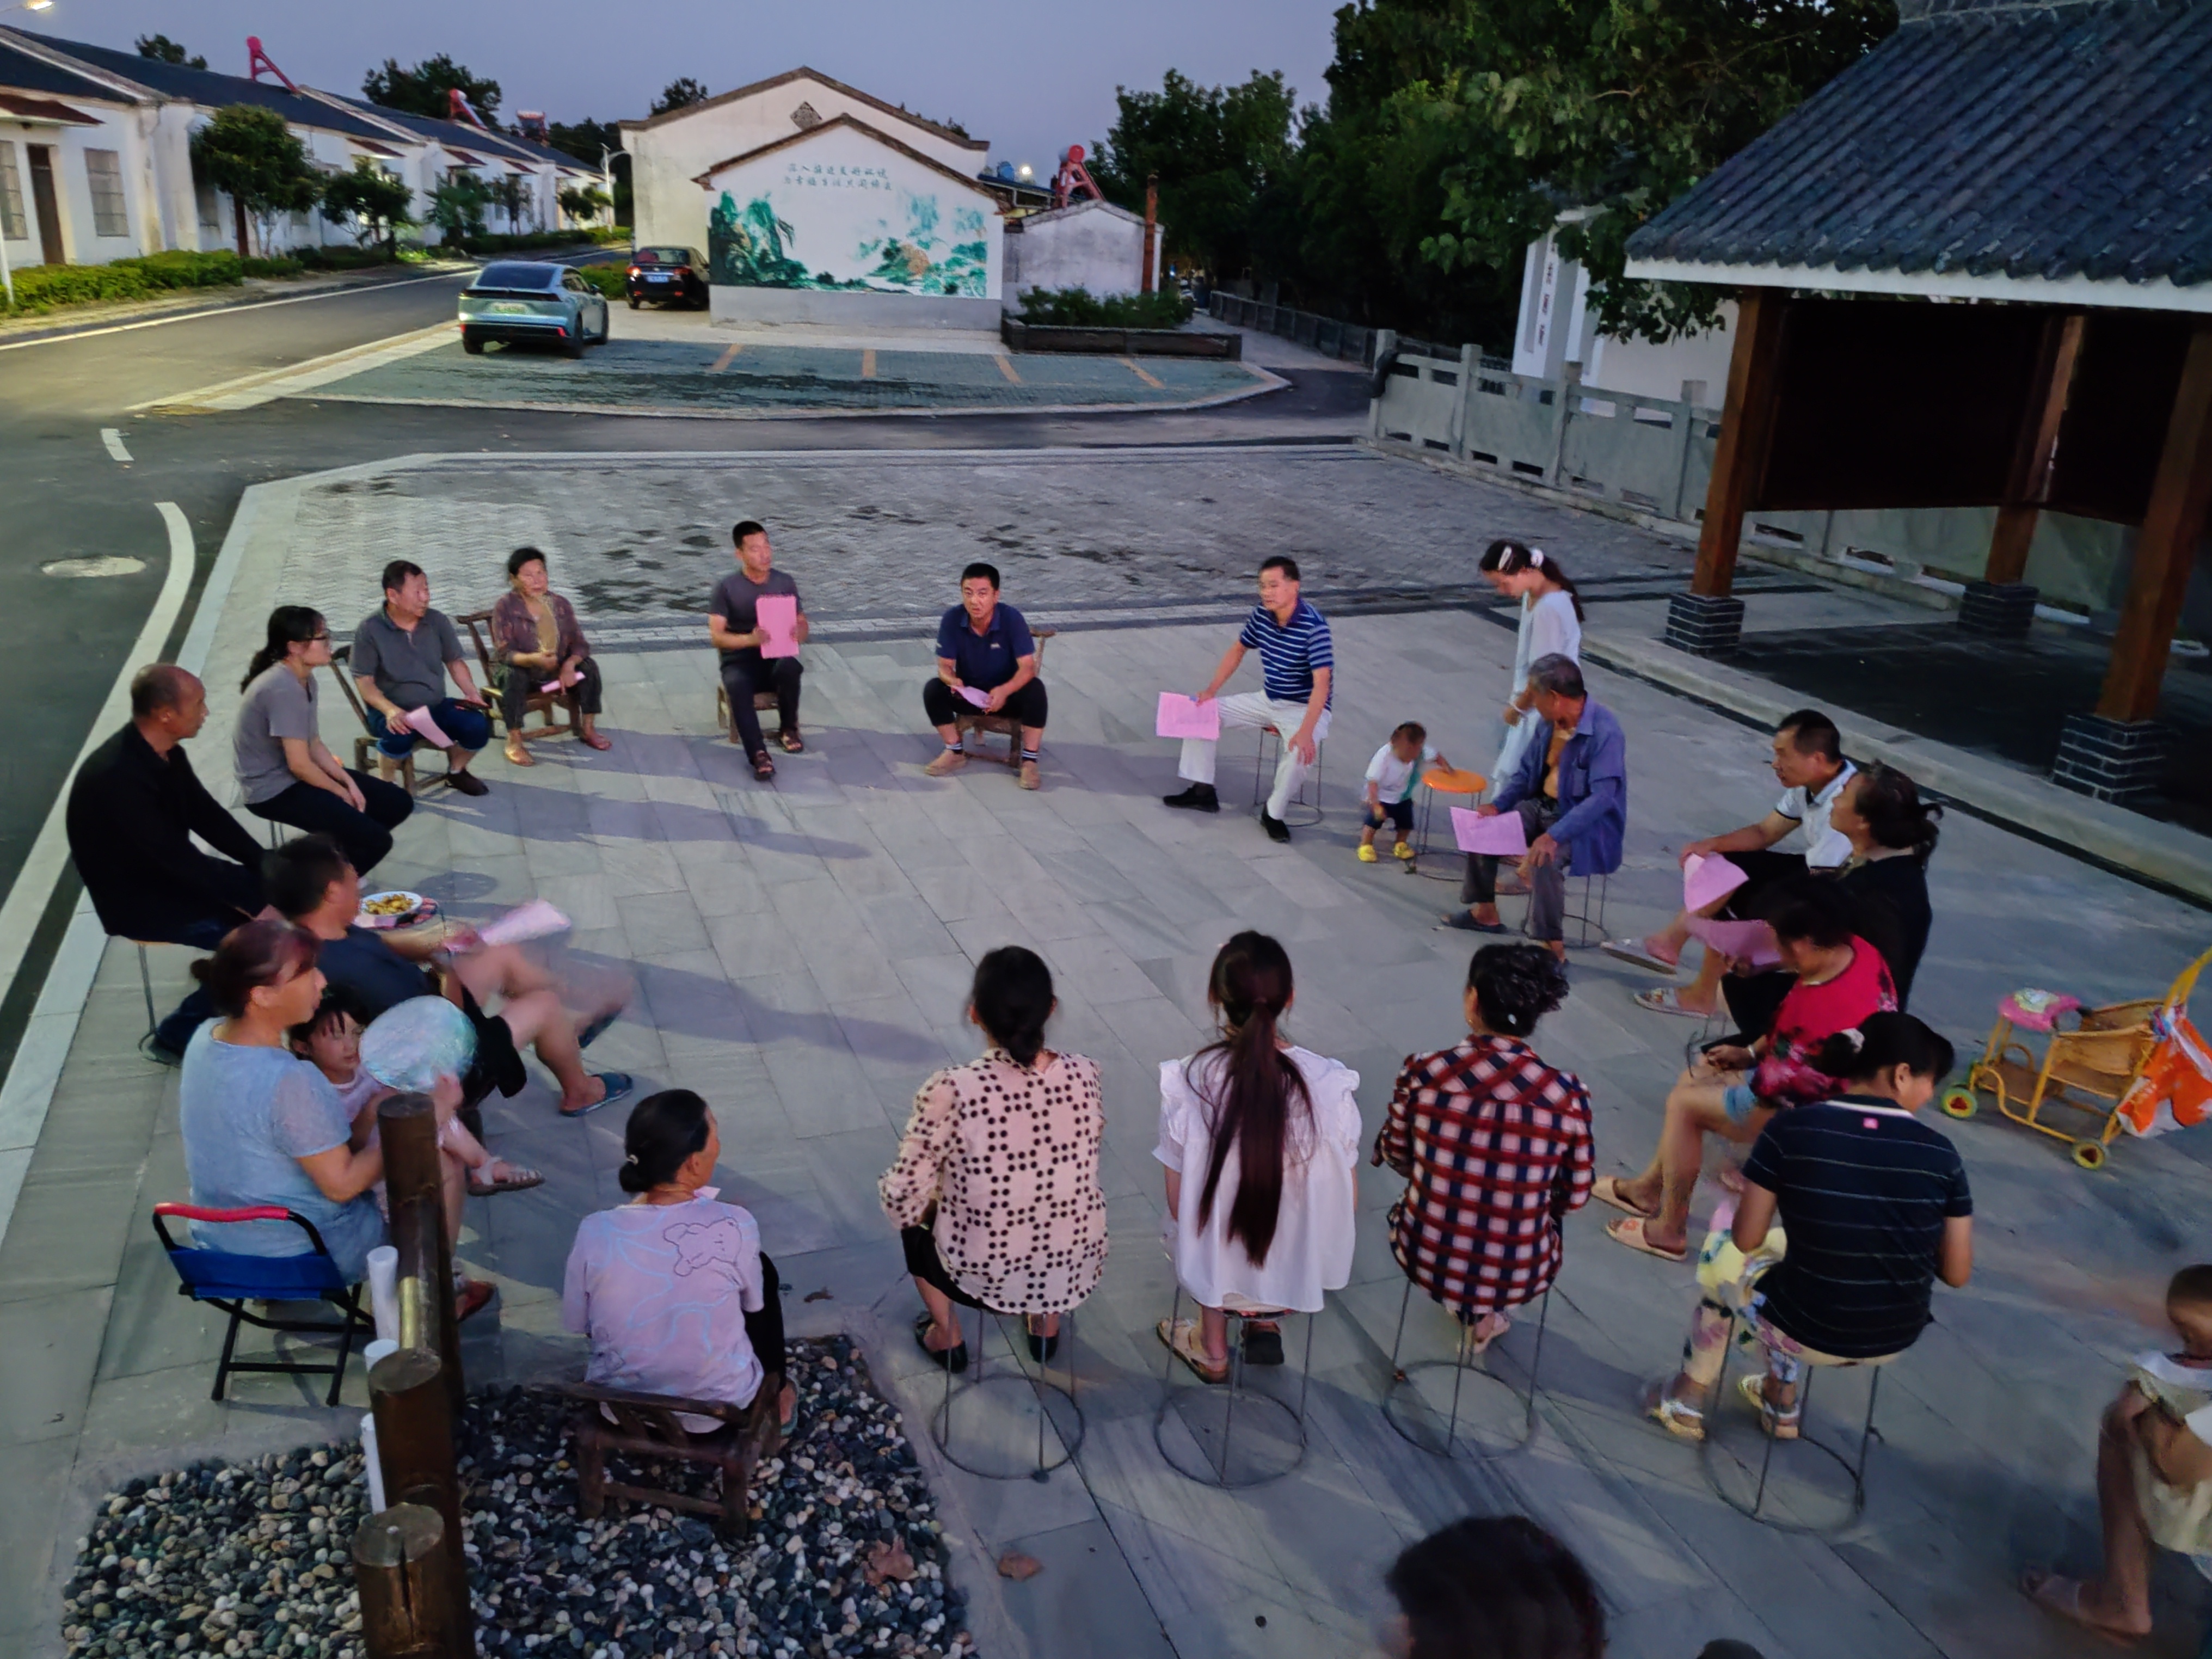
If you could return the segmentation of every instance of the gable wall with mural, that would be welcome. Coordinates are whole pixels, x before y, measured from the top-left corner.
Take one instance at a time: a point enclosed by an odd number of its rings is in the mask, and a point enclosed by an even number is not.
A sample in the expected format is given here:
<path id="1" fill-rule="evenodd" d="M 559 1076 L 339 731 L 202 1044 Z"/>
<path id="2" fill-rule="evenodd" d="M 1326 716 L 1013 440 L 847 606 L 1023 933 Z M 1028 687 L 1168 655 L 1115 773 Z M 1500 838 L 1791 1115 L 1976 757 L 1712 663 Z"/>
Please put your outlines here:
<path id="1" fill-rule="evenodd" d="M 709 180 L 708 252 L 713 284 L 732 288 L 995 301 L 1001 292 L 1001 227 L 994 198 L 860 132 L 840 127 L 720 171 Z"/>
<path id="2" fill-rule="evenodd" d="M 669 243 L 706 248 L 709 200 L 696 182 L 699 175 L 726 159 L 747 154 L 801 131 L 799 114 L 825 122 L 846 114 L 884 131 L 964 177 L 981 171 L 988 151 L 913 124 L 812 78 L 803 76 L 726 104 L 702 107 L 661 124 L 625 131 L 624 147 L 633 158 L 635 237 L 639 244 Z"/>

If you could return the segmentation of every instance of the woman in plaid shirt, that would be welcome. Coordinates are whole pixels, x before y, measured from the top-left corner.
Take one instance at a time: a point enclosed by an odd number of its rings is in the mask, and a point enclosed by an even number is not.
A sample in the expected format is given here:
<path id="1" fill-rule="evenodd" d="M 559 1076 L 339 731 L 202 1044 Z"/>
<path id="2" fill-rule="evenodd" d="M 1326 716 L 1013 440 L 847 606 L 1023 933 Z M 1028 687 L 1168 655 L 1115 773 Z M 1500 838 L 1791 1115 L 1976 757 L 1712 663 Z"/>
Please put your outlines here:
<path id="1" fill-rule="evenodd" d="M 1568 991 L 1565 974 L 1549 951 L 1535 945 L 1486 946 L 1473 957 L 1464 1004 L 1470 1036 L 1451 1049 L 1408 1059 L 1401 1071 L 1372 1158 L 1407 1177 L 1408 1188 L 1390 1212 L 1393 1253 L 1414 1284 L 1473 1326 L 1478 1352 L 1509 1328 L 1508 1310 L 1534 1300 L 1549 1288 L 1561 1262 L 1560 1217 L 1588 1201 L 1594 1179 L 1591 1114 L 1588 1092 L 1575 1076 L 1547 1065 L 1525 1042 L 1542 1015 L 1559 1006 Z"/>

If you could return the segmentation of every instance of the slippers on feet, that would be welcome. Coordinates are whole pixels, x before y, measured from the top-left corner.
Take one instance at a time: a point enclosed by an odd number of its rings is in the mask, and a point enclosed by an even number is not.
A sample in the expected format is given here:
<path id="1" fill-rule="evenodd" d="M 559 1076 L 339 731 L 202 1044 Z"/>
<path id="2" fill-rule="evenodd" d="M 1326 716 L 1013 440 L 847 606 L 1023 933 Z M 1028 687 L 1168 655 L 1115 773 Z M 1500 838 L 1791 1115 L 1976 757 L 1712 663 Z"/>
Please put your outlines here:
<path id="1" fill-rule="evenodd" d="M 790 754 L 804 753 L 805 746 L 801 735 L 795 730 L 782 731 L 778 733 L 778 740 L 784 750 Z"/>
<path id="2" fill-rule="evenodd" d="M 618 1006 L 603 1012 L 578 1032 L 577 1041 L 580 1049 L 587 1048 L 620 1018 L 623 1009 Z"/>
<path id="3" fill-rule="evenodd" d="M 1686 1259 L 1686 1247 L 1668 1249 L 1649 1242 L 1645 1237 L 1645 1225 L 1650 1217 L 1632 1216 L 1607 1224 L 1604 1231 L 1608 1237 L 1627 1248 L 1670 1262 L 1680 1263 Z"/>
<path id="4" fill-rule="evenodd" d="M 1226 1382 L 1230 1367 L 1224 1363 L 1217 1366 L 1208 1358 L 1202 1346 L 1197 1322 L 1183 1319 L 1158 1321 L 1155 1329 L 1159 1339 L 1201 1382 L 1212 1386 Z"/>
<path id="5" fill-rule="evenodd" d="M 1622 1211 L 1631 1216 L 1645 1220 L 1654 1218 L 1656 1212 L 1635 1205 L 1626 1197 L 1622 1191 L 1623 1182 L 1620 1176 L 1607 1176 L 1598 1177 L 1592 1188 L 1592 1196 L 1601 1203 Z"/>
<path id="6" fill-rule="evenodd" d="M 1679 989 L 1668 987 L 1636 993 L 1633 1000 L 1637 1005 L 1650 1011 L 1704 1021 L 1712 1018 L 1712 1011 L 1701 1010 L 1687 1006 L 1681 1002 Z"/>
<path id="7" fill-rule="evenodd" d="M 1501 936 L 1509 931 L 1504 923 L 1485 923 L 1475 919 L 1468 910 L 1458 910 L 1443 914 L 1437 924 L 1437 928 L 1471 932 Z"/>
<path id="8" fill-rule="evenodd" d="M 1678 971 L 1678 963 L 1661 956 L 1651 948 L 1648 941 L 1632 939 L 1607 940 L 1601 947 L 1606 953 L 1638 966 L 1671 976 Z"/>
<path id="9" fill-rule="evenodd" d="M 538 1171 L 510 1164 L 503 1159 L 494 1159 L 489 1167 L 501 1170 L 504 1173 L 481 1183 L 472 1178 L 467 1185 L 470 1196 L 484 1197 L 497 1194 L 526 1190 L 544 1184 L 544 1176 Z"/>
<path id="10" fill-rule="evenodd" d="M 456 1322 L 465 1322 L 483 1310 L 493 1300 L 497 1286 L 487 1281 L 464 1279 L 456 1288 Z"/>
<path id="11" fill-rule="evenodd" d="M 1798 1438 L 1802 1415 L 1802 1395 L 1800 1406 L 1785 1412 L 1773 1405 L 1765 1393 L 1765 1376 L 1756 1372 L 1738 1377 L 1738 1389 L 1743 1398 L 1759 1415 L 1762 1431 L 1773 1439 L 1793 1440 Z"/>
<path id="12" fill-rule="evenodd" d="M 1652 1383 L 1644 1389 L 1640 1402 L 1643 1414 L 1662 1425 L 1671 1436 L 1699 1443 L 1705 1437 L 1702 1411 L 1672 1397 L 1664 1383 Z"/>
<path id="13" fill-rule="evenodd" d="M 635 1090 L 635 1080 L 629 1074 L 611 1072 L 597 1075 L 605 1086 L 602 1098 L 574 1109 L 561 1108 L 561 1115 L 565 1117 L 581 1117 L 625 1097 Z"/>

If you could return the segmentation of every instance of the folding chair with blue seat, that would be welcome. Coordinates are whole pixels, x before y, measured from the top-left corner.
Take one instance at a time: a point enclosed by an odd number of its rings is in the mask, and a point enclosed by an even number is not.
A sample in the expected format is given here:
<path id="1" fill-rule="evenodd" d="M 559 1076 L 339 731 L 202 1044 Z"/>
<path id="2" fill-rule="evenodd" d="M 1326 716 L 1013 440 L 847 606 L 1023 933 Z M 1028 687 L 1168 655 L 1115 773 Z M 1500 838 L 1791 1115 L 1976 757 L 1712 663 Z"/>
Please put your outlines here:
<path id="1" fill-rule="evenodd" d="M 153 1211 L 155 1230 L 179 1278 L 179 1294 L 216 1306 L 229 1316 L 211 1397 L 220 1402 L 230 1373 L 246 1371 L 331 1376 L 325 1405 L 336 1407 L 356 1336 L 373 1334 L 374 1327 L 359 1310 L 359 1286 L 346 1285 L 316 1227 L 299 1213 L 276 1205 L 222 1210 L 177 1203 L 160 1203 Z M 302 1230 L 311 1248 L 307 1252 L 276 1256 L 240 1254 L 172 1237 L 165 1222 L 171 1218 L 200 1226 L 268 1221 L 289 1221 Z M 334 1364 L 233 1358 L 240 1322 L 283 1334 L 336 1335 L 340 1340 Z M 270 1304 L 328 1301 L 345 1316 L 337 1323 L 277 1319 L 247 1311 L 250 1300 Z"/>

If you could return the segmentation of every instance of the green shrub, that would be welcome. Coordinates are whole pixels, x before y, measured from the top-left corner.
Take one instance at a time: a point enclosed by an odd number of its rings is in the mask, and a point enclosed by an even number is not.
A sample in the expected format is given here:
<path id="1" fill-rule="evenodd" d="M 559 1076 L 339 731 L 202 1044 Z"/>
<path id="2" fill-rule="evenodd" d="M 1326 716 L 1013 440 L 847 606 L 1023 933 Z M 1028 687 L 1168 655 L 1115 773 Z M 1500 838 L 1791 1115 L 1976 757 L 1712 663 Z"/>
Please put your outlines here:
<path id="1" fill-rule="evenodd" d="M 632 242 L 634 234 L 631 227 L 617 225 L 609 227 L 587 227 L 585 233 L 593 241 L 603 246 L 628 245 Z"/>
<path id="2" fill-rule="evenodd" d="M 619 300 L 626 297 L 626 267 L 619 264 L 600 264 L 575 267 L 585 282 L 600 294 L 610 300 Z"/>
<path id="3" fill-rule="evenodd" d="M 267 258 L 253 257 L 240 262 L 243 276 L 249 277 L 267 279 L 298 276 L 307 267 L 300 258 L 288 256 Z"/>
<path id="4" fill-rule="evenodd" d="M 1079 287 L 1052 290 L 1034 289 L 1021 297 L 1021 321 L 1030 324 L 1084 327 L 1173 329 L 1181 325 L 1191 314 L 1191 304 L 1178 293 L 1167 291 L 1101 298 Z"/>
<path id="5" fill-rule="evenodd" d="M 228 251 L 198 252 L 179 250 L 94 265 L 40 265 L 14 273 L 16 312 L 44 311 L 59 306 L 143 298 L 164 291 L 234 285 L 245 275 L 244 262 Z"/>
<path id="6" fill-rule="evenodd" d="M 447 246 L 459 247 L 471 253 L 484 255 L 512 252 L 578 246 L 596 240 L 589 232 L 579 230 L 550 232 L 544 231 L 508 234 L 472 234 L 459 241 L 449 240 Z"/>

